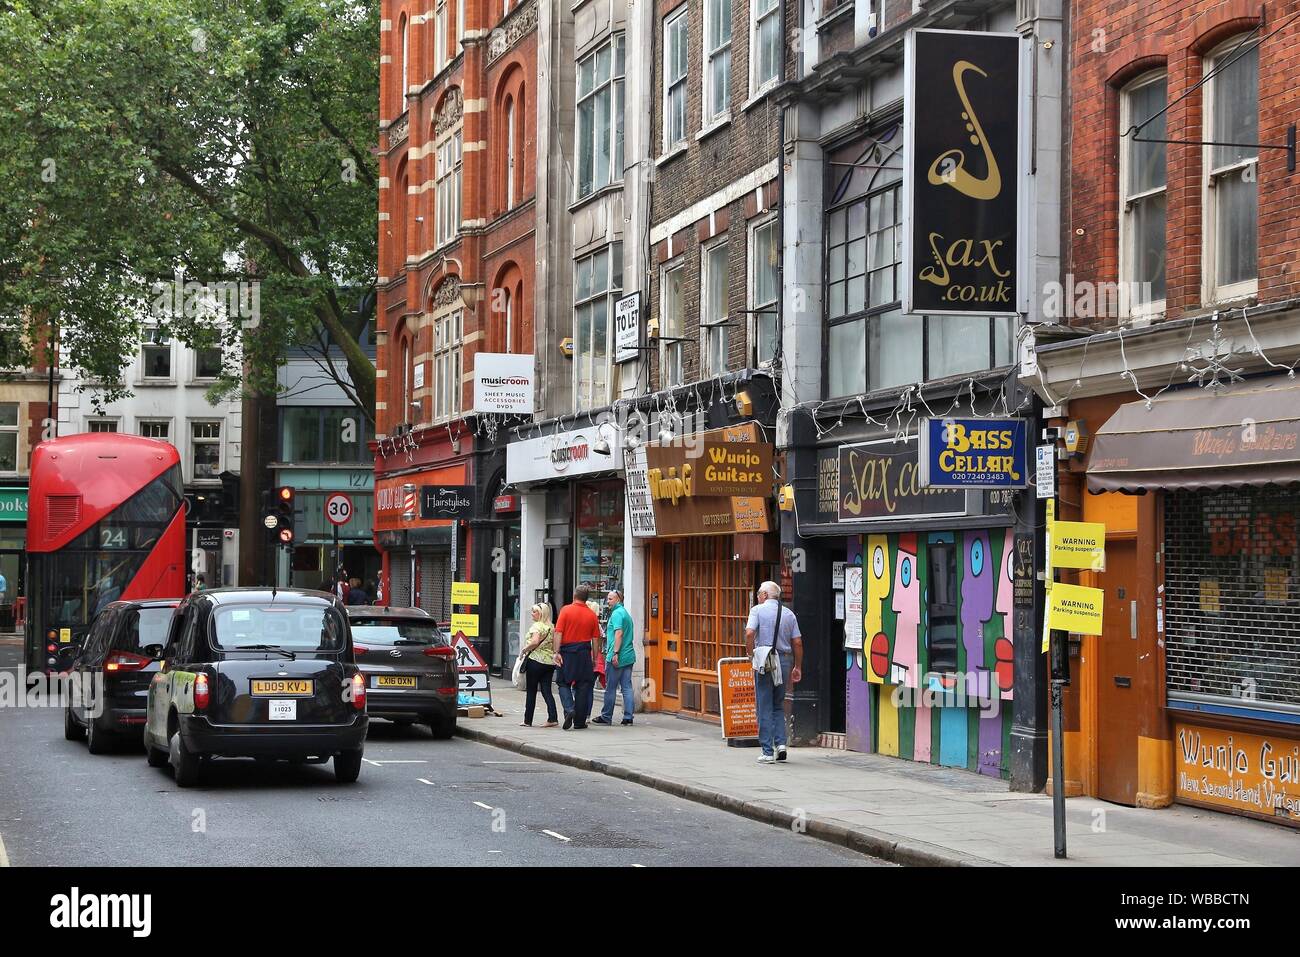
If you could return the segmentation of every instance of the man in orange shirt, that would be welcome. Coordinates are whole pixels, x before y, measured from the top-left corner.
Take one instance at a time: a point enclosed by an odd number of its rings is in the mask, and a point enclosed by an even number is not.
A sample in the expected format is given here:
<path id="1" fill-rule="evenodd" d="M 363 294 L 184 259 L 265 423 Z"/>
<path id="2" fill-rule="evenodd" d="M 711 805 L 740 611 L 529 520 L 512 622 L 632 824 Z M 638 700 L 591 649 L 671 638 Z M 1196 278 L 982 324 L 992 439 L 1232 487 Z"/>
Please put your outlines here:
<path id="1" fill-rule="evenodd" d="M 556 643 L 555 662 L 559 696 L 565 712 L 563 729 L 586 729 L 593 703 L 593 687 L 595 678 L 592 641 L 599 635 L 599 621 L 587 605 L 589 588 L 580 584 L 574 591 L 572 602 L 561 610 L 555 625 Z"/>

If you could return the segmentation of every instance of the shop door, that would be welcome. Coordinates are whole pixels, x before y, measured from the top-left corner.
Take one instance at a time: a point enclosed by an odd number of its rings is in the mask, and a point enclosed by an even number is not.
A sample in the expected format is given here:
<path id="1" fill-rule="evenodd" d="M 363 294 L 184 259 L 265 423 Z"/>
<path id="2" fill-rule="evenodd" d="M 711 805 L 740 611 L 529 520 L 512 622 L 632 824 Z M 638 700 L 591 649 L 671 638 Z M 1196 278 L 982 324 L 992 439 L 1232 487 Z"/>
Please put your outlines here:
<path id="1" fill-rule="evenodd" d="M 681 651 L 681 601 L 682 547 L 680 542 L 655 542 L 652 547 L 650 570 L 650 625 L 646 640 L 647 674 L 653 685 L 654 697 L 647 696 L 647 704 L 653 710 L 676 712 L 681 708 L 678 675 Z"/>
<path id="2" fill-rule="evenodd" d="M 547 583 L 545 599 L 551 604 L 553 612 L 553 621 L 557 619 L 560 611 L 564 605 L 569 603 L 572 597 L 572 589 L 570 575 L 570 552 L 568 546 L 551 546 L 546 549 L 546 569 Z"/>
<path id="3" fill-rule="evenodd" d="M 450 551 L 421 551 L 420 556 L 420 606 L 439 622 L 450 622 L 450 596 L 451 584 Z"/>
<path id="4" fill-rule="evenodd" d="M 0 594 L 0 632 L 14 632 L 16 624 L 15 610 L 18 597 L 24 594 L 24 583 L 22 579 L 24 569 L 23 552 L 19 551 L 3 550 L 0 554 L 0 573 L 3 577 L 5 589 Z"/>
<path id="5" fill-rule="evenodd" d="M 1105 592 L 1103 634 L 1097 641 L 1097 749 L 1098 771 L 1097 798 L 1132 807 L 1136 803 L 1138 763 L 1138 719 L 1140 704 L 1137 683 L 1136 591 L 1135 582 L 1136 550 L 1134 541 L 1112 541 L 1106 544 L 1106 571 L 1100 575 L 1100 583 Z"/>
<path id="6" fill-rule="evenodd" d="M 393 552 L 390 557 L 390 588 L 391 594 L 388 598 L 387 604 L 393 607 L 408 607 L 412 606 L 411 595 L 411 556 L 407 553 Z"/>

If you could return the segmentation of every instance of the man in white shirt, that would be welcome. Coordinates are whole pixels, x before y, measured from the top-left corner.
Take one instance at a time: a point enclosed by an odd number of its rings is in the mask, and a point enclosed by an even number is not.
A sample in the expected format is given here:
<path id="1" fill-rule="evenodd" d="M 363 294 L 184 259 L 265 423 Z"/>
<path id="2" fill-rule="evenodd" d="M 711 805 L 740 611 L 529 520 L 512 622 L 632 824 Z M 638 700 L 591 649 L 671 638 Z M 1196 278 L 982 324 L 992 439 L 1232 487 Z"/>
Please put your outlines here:
<path id="1" fill-rule="evenodd" d="M 774 647 L 780 661 L 782 682 L 774 685 L 770 674 L 755 672 L 754 676 L 759 727 L 759 736 L 762 753 L 758 759 L 759 763 L 768 764 L 787 759 L 787 735 L 784 708 L 784 676 L 788 674 L 793 684 L 800 682 L 803 651 L 800 629 L 794 613 L 780 604 L 781 588 L 771 581 L 762 583 L 757 594 L 759 603 L 751 609 L 746 627 L 746 644 L 748 653 L 752 656 L 756 647 Z"/>

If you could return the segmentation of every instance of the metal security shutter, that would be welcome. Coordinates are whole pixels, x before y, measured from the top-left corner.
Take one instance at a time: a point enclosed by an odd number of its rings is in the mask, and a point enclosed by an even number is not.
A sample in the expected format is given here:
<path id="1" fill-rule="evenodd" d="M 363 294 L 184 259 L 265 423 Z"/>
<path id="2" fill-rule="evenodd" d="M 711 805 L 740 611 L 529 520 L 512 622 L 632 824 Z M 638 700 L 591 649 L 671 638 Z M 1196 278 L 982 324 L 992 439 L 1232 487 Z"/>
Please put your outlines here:
<path id="1" fill-rule="evenodd" d="M 390 558 L 391 595 L 388 602 L 393 607 L 409 607 L 411 603 L 411 588 L 410 559 L 409 554 L 403 554 L 393 553 Z"/>
<path id="2" fill-rule="evenodd" d="M 1300 515 L 1300 491 L 1290 488 L 1268 487 L 1165 493 L 1165 550 L 1167 688 L 1171 698 L 1208 696 L 1268 710 L 1300 710 L 1300 600 L 1297 596 L 1300 562 L 1295 533 Z"/>
<path id="3" fill-rule="evenodd" d="M 438 621 L 449 620 L 451 611 L 450 601 L 451 581 L 449 550 L 426 550 L 420 552 L 420 606 Z"/>

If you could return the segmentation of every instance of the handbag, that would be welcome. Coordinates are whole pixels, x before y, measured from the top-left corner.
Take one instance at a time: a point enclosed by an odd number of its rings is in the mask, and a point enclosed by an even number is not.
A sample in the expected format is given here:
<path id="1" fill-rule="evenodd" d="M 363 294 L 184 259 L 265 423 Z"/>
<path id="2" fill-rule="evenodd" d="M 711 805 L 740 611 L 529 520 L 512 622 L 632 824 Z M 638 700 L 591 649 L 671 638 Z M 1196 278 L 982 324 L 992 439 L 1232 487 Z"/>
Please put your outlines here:
<path id="1" fill-rule="evenodd" d="M 525 669 L 526 655 L 521 652 L 513 666 L 512 673 L 512 684 L 515 689 L 521 691 L 526 689 L 526 680 Z"/>
<path id="2" fill-rule="evenodd" d="M 752 666 L 754 671 L 759 674 L 768 675 L 775 686 L 782 684 L 784 679 L 782 672 L 779 652 L 776 647 L 779 636 L 779 628 L 783 611 L 783 607 L 778 598 L 778 610 L 774 626 L 773 641 L 770 646 L 756 646 L 753 655 Z"/>

